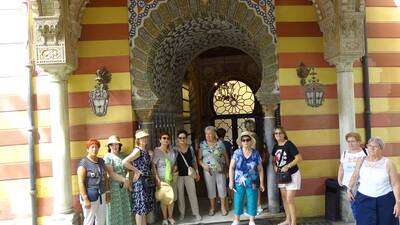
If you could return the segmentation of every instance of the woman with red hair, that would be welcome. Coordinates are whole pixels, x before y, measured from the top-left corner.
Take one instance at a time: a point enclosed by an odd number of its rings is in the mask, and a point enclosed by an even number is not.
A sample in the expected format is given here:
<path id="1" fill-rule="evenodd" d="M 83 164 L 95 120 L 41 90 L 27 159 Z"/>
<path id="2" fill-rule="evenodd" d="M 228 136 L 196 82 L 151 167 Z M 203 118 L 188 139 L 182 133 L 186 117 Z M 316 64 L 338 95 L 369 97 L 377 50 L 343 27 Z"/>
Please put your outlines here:
<path id="1" fill-rule="evenodd" d="M 94 139 L 89 139 L 86 146 L 87 148 L 87 155 L 81 160 L 77 171 L 78 179 L 78 183 L 80 195 L 80 202 L 82 206 L 84 217 L 83 225 L 91 225 L 95 222 L 96 225 L 105 225 L 106 205 L 109 200 L 109 196 L 105 196 L 109 194 L 107 182 L 108 184 L 106 169 L 105 164 L 103 159 L 97 157 L 100 146 L 99 140 Z"/>

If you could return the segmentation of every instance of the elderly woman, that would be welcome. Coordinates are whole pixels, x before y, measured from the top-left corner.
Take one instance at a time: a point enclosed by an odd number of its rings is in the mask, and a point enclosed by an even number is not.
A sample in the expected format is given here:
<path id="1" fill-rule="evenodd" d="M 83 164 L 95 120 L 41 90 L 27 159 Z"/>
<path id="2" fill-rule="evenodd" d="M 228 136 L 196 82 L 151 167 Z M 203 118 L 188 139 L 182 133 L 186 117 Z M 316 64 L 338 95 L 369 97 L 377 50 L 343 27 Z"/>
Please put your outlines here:
<path id="1" fill-rule="evenodd" d="M 80 202 L 82 206 L 84 218 L 83 225 L 93 225 L 95 221 L 97 225 L 105 225 L 106 205 L 106 201 L 109 201 L 109 194 L 107 182 L 108 182 L 106 172 L 105 164 L 103 159 L 97 157 L 100 146 L 99 140 L 93 139 L 89 139 L 87 143 L 87 156 L 80 161 L 79 166 L 77 170 L 78 180 L 78 184 L 80 195 Z"/>
<path id="2" fill-rule="evenodd" d="M 229 188 L 234 191 L 234 220 L 232 225 L 239 225 L 240 221 L 240 217 L 243 213 L 243 206 L 244 196 L 246 196 L 247 206 L 247 213 L 250 217 L 249 225 L 255 225 L 254 219 L 257 213 L 257 207 L 258 191 L 264 192 L 264 173 L 262 164 L 262 160 L 258 151 L 251 147 L 256 144 L 251 132 L 244 131 L 238 138 L 237 142 L 240 148 L 235 151 L 231 160 L 229 170 Z"/>
<path id="3" fill-rule="evenodd" d="M 351 132 L 346 134 L 345 138 L 347 143 L 347 149 L 344 150 L 340 160 L 340 164 L 338 172 L 338 181 L 339 185 L 347 189 L 349 185 L 350 179 L 356 167 L 356 162 L 367 155 L 365 150 L 361 146 L 361 138 L 359 134 L 355 132 Z M 354 218 L 356 214 L 355 207 L 356 209 L 355 201 L 350 201 L 350 205 Z"/>
<path id="4" fill-rule="evenodd" d="M 274 131 L 274 136 L 276 143 L 273 148 L 272 153 L 275 163 L 274 164 L 275 171 L 284 173 L 288 172 L 290 177 L 291 177 L 291 181 L 287 183 L 278 183 L 278 187 L 280 190 L 285 211 L 286 217 L 285 221 L 281 222 L 279 225 L 297 225 L 296 216 L 296 211 L 294 201 L 295 196 L 297 190 L 300 190 L 301 186 L 301 176 L 298 164 L 302 159 L 302 158 L 297 148 L 294 143 L 289 140 L 285 130 L 281 127 L 277 127 Z"/>
<path id="5" fill-rule="evenodd" d="M 378 137 L 372 137 L 368 142 L 368 156 L 362 159 L 358 160 L 355 170 L 351 178 L 347 192 L 349 198 L 356 201 L 356 223 L 362 225 L 399 225 L 399 220 L 395 217 L 399 217 L 400 213 L 400 199 L 399 180 L 395 164 L 387 158 L 382 156 L 382 152 L 384 148 L 384 143 L 382 139 Z M 360 184 L 355 198 L 352 190 L 358 178 Z"/>
<path id="6" fill-rule="evenodd" d="M 154 195 L 155 191 L 154 175 L 153 173 L 151 159 L 150 155 L 145 148 L 148 142 L 148 138 L 149 134 L 142 130 L 137 130 L 135 134 L 135 141 L 136 147 L 132 151 L 126 158 L 122 160 L 124 167 L 129 170 L 134 172 L 133 180 L 131 187 L 132 191 L 131 198 L 131 208 L 132 212 L 135 216 L 136 225 L 146 225 L 146 215 L 154 209 L 155 199 Z"/>
<path id="7" fill-rule="evenodd" d="M 218 190 L 218 194 L 221 200 L 221 207 L 222 215 L 227 215 L 228 213 L 226 207 L 226 197 L 227 193 L 226 186 L 226 174 L 228 163 L 228 156 L 223 143 L 217 139 L 216 130 L 214 126 L 209 126 L 205 128 L 205 140 L 200 143 L 199 160 L 200 165 L 203 167 L 206 186 L 208 193 L 208 197 L 210 201 L 210 206 L 209 215 L 211 216 L 215 214 L 215 207 L 216 189 Z"/>
<path id="8" fill-rule="evenodd" d="M 193 215 L 196 217 L 196 220 L 201 220 L 201 216 L 200 216 L 195 184 L 195 180 L 198 181 L 199 179 L 199 174 L 197 162 L 193 148 L 189 145 L 187 141 L 187 137 L 188 133 L 184 130 L 181 130 L 177 132 L 178 141 L 177 139 L 177 144 L 174 148 L 177 154 L 176 165 L 177 163 L 178 177 L 177 181 L 178 201 L 178 207 L 180 214 L 180 220 L 183 220 L 185 216 L 185 189 L 186 189 L 190 203 Z M 190 176 L 189 173 L 190 168 L 195 173 Z"/>
<path id="9" fill-rule="evenodd" d="M 173 174 L 176 170 L 176 153 L 171 147 L 170 136 L 168 132 L 160 132 L 160 147 L 155 148 L 154 152 L 153 163 L 154 169 L 156 172 L 156 181 L 157 187 L 161 187 L 161 182 L 169 183 L 172 187 L 174 192 L 174 201 L 177 199 L 177 195 L 176 186 L 175 180 L 173 178 Z M 173 214 L 174 202 L 168 205 L 166 205 L 161 201 L 161 207 L 163 218 L 162 225 L 168 225 L 168 221 L 172 225 L 177 224 L 173 218 Z"/>
<path id="10" fill-rule="evenodd" d="M 109 151 L 104 158 L 108 175 L 111 178 L 109 184 L 110 188 L 111 200 L 107 207 L 107 225 L 131 225 L 132 221 L 130 211 L 130 204 L 129 193 L 128 189 L 130 189 L 129 175 L 124 167 L 121 160 L 127 156 L 121 152 L 122 143 L 120 141 L 119 137 L 113 135 L 108 138 L 107 146 Z"/>

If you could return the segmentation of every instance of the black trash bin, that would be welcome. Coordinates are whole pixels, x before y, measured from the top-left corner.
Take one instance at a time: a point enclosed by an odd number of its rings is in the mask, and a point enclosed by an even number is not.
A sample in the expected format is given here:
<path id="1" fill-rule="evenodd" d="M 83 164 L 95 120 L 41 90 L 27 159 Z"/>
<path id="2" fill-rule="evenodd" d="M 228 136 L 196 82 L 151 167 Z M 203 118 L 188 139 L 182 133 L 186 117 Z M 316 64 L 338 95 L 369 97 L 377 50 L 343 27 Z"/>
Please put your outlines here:
<path id="1" fill-rule="evenodd" d="M 340 219 L 340 187 L 336 179 L 327 179 L 325 182 L 326 187 L 325 196 L 325 217 L 327 220 L 336 221 Z"/>

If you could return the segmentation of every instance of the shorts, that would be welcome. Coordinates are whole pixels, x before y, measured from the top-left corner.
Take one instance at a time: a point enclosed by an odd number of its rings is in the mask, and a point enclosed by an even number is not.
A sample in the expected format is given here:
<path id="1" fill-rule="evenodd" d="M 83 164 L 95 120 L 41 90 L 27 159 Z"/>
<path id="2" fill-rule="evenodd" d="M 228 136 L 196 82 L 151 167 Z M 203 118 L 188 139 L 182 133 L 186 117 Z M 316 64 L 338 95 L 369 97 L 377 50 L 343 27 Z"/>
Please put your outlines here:
<path id="1" fill-rule="evenodd" d="M 301 177 L 300 170 L 298 170 L 298 171 L 291 175 L 292 179 L 292 182 L 285 184 L 278 184 L 278 188 L 283 188 L 287 190 L 300 190 L 301 188 Z"/>

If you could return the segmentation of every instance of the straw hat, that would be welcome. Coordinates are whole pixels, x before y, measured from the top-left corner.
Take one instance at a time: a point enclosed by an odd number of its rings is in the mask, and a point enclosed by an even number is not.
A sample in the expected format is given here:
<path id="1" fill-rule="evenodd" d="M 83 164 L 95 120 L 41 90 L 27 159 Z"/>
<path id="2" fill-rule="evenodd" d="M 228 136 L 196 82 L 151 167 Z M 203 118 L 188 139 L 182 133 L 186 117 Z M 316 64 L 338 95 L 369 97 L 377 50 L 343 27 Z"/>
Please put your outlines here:
<path id="1" fill-rule="evenodd" d="M 135 139 L 139 139 L 149 136 L 149 135 L 146 131 L 142 130 L 137 130 L 139 131 L 136 131 L 135 135 Z"/>
<path id="2" fill-rule="evenodd" d="M 159 188 L 157 190 L 155 194 L 155 198 L 159 201 L 165 205 L 169 205 L 173 203 L 174 199 L 174 195 L 173 188 L 169 184 L 165 182 L 161 182 L 161 184 Z"/>
<path id="3" fill-rule="evenodd" d="M 119 145 L 123 144 L 120 142 L 120 138 L 118 136 L 114 135 L 113 135 L 109 137 L 108 140 L 107 145 L 114 144 L 121 144 Z"/>
<path id="4" fill-rule="evenodd" d="M 238 146 L 242 146 L 241 140 L 243 136 L 247 136 L 251 138 L 252 143 L 252 147 L 256 146 L 256 140 L 253 135 L 255 134 L 253 132 L 245 131 L 241 133 L 238 138 L 237 141 Z"/>

